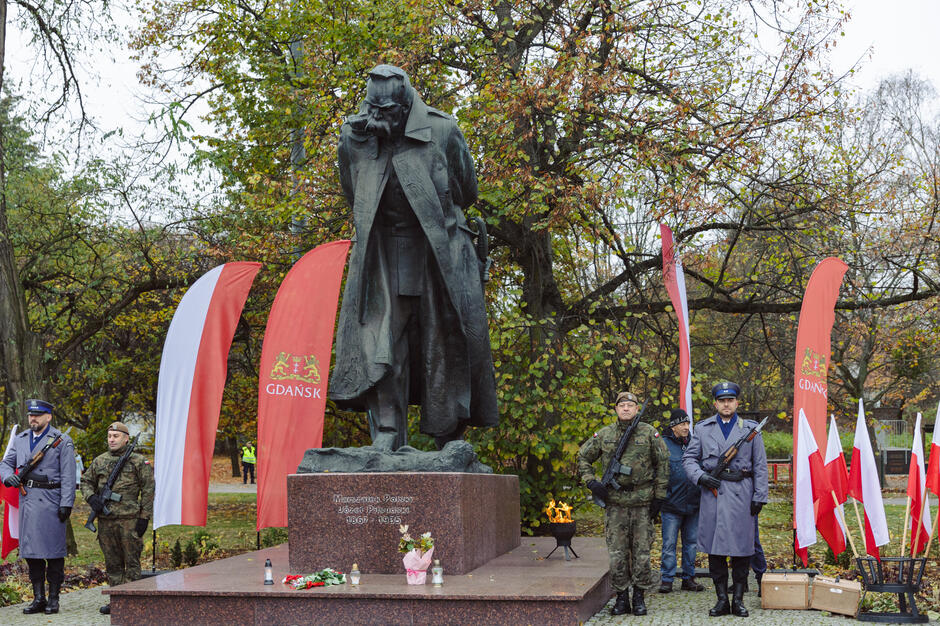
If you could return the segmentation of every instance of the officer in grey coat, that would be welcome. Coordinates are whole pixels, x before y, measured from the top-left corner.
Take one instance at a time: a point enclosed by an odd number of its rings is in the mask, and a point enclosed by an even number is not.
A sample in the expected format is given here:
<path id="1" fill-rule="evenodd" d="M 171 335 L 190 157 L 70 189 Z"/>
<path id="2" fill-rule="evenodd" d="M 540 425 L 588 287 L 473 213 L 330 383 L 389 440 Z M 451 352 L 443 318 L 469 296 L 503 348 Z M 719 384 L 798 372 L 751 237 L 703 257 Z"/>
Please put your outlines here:
<path id="1" fill-rule="evenodd" d="M 76 463 L 73 443 L 69 437 L 51 425 L 53 406 L 44 400 L 30 399 L 27 403 L 29 429 L 17 436 L 9 452 L 0 463 L 0 476 L 7 487 L 25 487 L 26 493 L 19 498 L 19 555 L 27 561 L 34 594 L 34 601 L 22 611 L 27 614 L 43 612 L 50 614 L 58 613 L 60 588 L 64 579 L 64 560 L 67 553 L 66 538 L 67 521 L 71 513 L 76 491 Z M 30 473 L 22 479 L 17 473 L 40 451 L 61 433 L 61 441 L 54 447 L 50 447 Z M 49 582 L 49 599 L 47 604 L 45 593 L 45 581 Z"/>
<path id="2" fill-rule="evenodd" d="M 743 600 L 750 559 L 754 552 L 755 538 L 755 517 L 768 499 L 768 481 L 766 455 L 762 439 L 759 433 L 749 442 L 744 442 L 727 469 L 717 478 L 710 475 L 718 464 L 723 453 L 758 423 L 738 417 L 736 412 L 740 390 L 737 384 L 724 381 L 712 389 L 717 414 L 697 424 L 692 439 L 683 456 L 683 465 L 689 480 L 701 486 L 701 494 L 698 533 L 698 550 L 709 554 L 709 573 L 714 582 L 718 601 L 709 612 L 710 616 L 733 614 L 742 617 L 748 616 Z M 728 596 L 728 556 L 732 566 L 733 595 L 730 606 Z"/>

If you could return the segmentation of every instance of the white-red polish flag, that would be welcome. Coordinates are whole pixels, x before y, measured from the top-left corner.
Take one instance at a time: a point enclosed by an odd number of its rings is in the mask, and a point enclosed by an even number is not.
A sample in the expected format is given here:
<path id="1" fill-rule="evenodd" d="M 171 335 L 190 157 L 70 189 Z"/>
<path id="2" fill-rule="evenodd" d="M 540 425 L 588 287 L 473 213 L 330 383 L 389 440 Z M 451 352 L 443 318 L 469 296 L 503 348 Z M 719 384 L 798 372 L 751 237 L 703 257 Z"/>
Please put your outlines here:
<path id="1" fill-rule="evenodd" d="M 825 463 L 825 468 L 830 486 L 836 496 L 838 514 L 837 518 L 844 535 L 848 533 L 844 523 L 844 504 L 847 500 L 848 494 L 848 470 L 839 435 L 835 418 L 831 415 Z"/>
<path id="2" fill-rule="evenodd" d="M 666 224 L 661 224 L 663 271 L 664 284 L 678 319 L 680 355 L 679 364 L 679 405 L 689 415 L 691 426 L 692 408 L 692 388 L 690 350 L 690 335 L 689 318 L 686 289 L 683 270 L 681 260 L 675 251 L 672 232 Z"/>
<path id="3" fill-rule="evenodd" d="M 936 495 L 940 496 L 940 405 L 939 403 L 935 419 L 928 466 L 926 472 L 926 479 L 925 484 L 926 488 Z"/>
<path id="4" fill-rule="evenodd" d="M 794 500 L 796 535 L 796 549 L 806 567 L 807 563 L 807 548 L 816 543 L 816 524 L 814 503 L 822 494 L 817 491 L 822 491 L 825 481 L 822 457 L 803 409 L 799 409 L 799 420 L 796 467 L 797 467 Z"/>
<path id="5" fill-rule="evenodd" d="M 911 555 L 917 554 L 925 549 L 930 534 L 931 524 L 931 518 L 927 495 L 921 428 L 922 415 L 918 412 L 915 423 L 914 434 L 907 487 L 907 494 L 910 498 L 911 514 Z"/>
<path id="6" fill-rule="evenodd" d="M 878 547 L 888 543 L 890 539 L 888 529 L 876 464 L 868 433 L 862 400 L 860 399 L 849 478 L 849 495 L 864 504 L 866 553 L 881 560 Z"/>
<path id="7" fill-rule="evenodd" d="M 832 550 L 836 557 L 846 549 L 846 530 L 842 522 L 842 510 L 841 503 L 844 499 L 839 499 L 840 490 L 843 495 L 847 490 L 847 473 L 844 467 L 844 458 L 841 451 L 841 446 L 833 417 L 831 423 L 824 462 L 818 474 L 813 476 L 814 488 L 814 494 L 818 501 L 816 512 L 816 525 L 818 530 Z M 834 481 L 841 481 L 843 477 L 839 473 L 839 459 L 842 459 L 842 472 L 845 476 L 844 485 L 837 485 Z M 832 499 L 835 493 L 836 499 Z"/>
<path id="8" fill-rule="evenodd" d="M 251 262 L 234 262 L 218 266 L 200 277 L 184 294 L 171 321 L 165 340 L 158 379 L 154 468 L 156 484 L 154 508 L 154 528 L 174 524 L 201 526 L 206 524 L 209 475 L 227 369 L 227 359 L 238 320 L 255 276 L 262 264 Z"/>

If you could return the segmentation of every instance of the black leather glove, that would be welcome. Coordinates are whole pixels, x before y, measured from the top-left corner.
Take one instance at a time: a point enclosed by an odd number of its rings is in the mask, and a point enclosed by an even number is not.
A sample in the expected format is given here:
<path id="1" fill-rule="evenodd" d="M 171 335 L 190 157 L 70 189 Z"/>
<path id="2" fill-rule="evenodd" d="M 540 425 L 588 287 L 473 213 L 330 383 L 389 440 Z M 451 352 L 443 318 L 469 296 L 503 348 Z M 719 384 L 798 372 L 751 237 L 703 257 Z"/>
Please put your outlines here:
<path id="1" fill-rule="evenodd" d="M 587 483 L 587 486 L 591 491 L 594 497 L 606 502 L 609 495 L 609 493 L 606 487 L 602 485 L 598 480 L 592 480 Z"/>
<path id="2" fill-rule="evenodd" d="M 135 531 L 138 537 L 142 537 L 145 533 L 148 527 L 149 519 L 138 518 L 135 525 Z"/>
<path id="3" fill-rule="evenodd" d="M 649 509 L 650 519 L 655 520 L 659 515 L 664 501 L 655 497 L 650 504 Z"/>
<path id="4" fill-rule="evenodd" d="M 750 512 L 752 516 L 758 515 L 761 511 L 765 503 L 758 502 L 753 500 L 750 504 Z"/>
<path id="5" fill-rule="evenodd" d="M 3 482 L 4 485 L 8 487 L 18 488 L 21 484 L 19 476 L 14 474 L 5 479 Z"/>
<path id="6" fill-rule="evenodd" d="M 70 516 L 73 507 L 59 507 L 57 514 L 60 521 L 64 523 Z"/>
<path id="7" fill-rule="evenodd" d="M 105 506 L 105 501 L 99 494 L 94 494 L 89 497 L 87 501 L 92 510 L 100 514 Z"/>
<path id="8" fill-rule="evenodd" d="M 712 489 L 718 489 L 721 484 L 720 480 L 712 476 L 706 472 L 702 474 L 698 480 L 698 484 L 705 488 Z"/>

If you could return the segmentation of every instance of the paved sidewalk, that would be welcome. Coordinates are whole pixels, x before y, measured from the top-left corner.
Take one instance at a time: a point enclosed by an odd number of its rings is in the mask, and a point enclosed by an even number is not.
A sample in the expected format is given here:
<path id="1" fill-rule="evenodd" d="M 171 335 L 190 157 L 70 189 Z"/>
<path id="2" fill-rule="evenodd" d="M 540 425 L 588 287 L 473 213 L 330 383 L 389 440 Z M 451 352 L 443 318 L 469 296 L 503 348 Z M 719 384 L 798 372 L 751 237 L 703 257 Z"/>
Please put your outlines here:
<path id="1" fill-rule="evenodd" d="M 673 593 L 666 594 L 648 592 L 645 596 L 649 614 L 643 617 L 635 617 L 631 615 L 611 616 L 610 611 L 614 603 L 613 599 L 587 622 L 585 626 L 603 626 L 617 624 L 660 624 L 666 626 L 698 626 L 706 623 L 715 625 L 739 623 L 733 616 L 709 620 L 708 611 L 714 606 L 716 599 L 712 582 L 706 578 L 696 579 L 707 588 L 702 592 L 679 591 L 679 581 L 675 581 Z M 749 618 L 762 625 L 796 626 L 837 624 L 843 626 L 856 622 L 851 617 L 831 616 L 817 610 L 765 610 L 760 608 L 760 599 L 754 591 L 744 595 L 744 603 L 750 614 Z M 756 590 L 756 580 L 752 573 L 749 579 L 749 587 Z"/>
<path id="2" fill-rule="evenodd" d="M 105 586 L 93 587 L 60 595 L 60 613 L 53 615 L 38 614 L 26 615 L 21 612 L 30 602 L 26 602 L 16 605 L 0 608 L 0 624 L 7 626 L 34 626 L 38 624 L 71 625 L 90 625 L 94 626 L 110 624 L 110 617 L 99 613 L 99 608 L 107 602 L 108 597 L 101 593 Z"/>
<path id="3" fill-rule="evenodd" d="M 225 483 L 214 482 L 209 484 L 209 493 L 257 493 L 257 484 Z"/>

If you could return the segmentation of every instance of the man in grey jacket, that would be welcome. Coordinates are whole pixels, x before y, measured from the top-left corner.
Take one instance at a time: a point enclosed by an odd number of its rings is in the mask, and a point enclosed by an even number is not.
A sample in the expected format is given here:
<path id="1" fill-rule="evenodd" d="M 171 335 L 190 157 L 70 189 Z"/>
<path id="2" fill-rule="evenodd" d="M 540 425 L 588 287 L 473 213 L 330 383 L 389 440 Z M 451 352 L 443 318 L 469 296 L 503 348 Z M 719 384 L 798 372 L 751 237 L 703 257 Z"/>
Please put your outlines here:
<path id="1" fill-rule="evenodd" d="M 69 437 L 51 425 L 53 406 L 44 400 L 31 399 L 27 403 L 29 429 L 17 435 L 10 450 L 0 463 L 0 478 L 7 487 L 25 488 L 25 495 L 21 492 L 19 503 L 19 555 L 27 561 L 34 594 L 33 602 L 22 611 L 27 614 L 39 613 L 52 614 L 59 612 L 59 595 L 64 576 L 64 559 L 67 553 L 66 535 L 67 523 L 74 501 L 76 488 L 74 444 Z M 28 476 L 20 477 L 18 473 L 34 456 L 59 435 L 62 440 L 54 447 L 50 447 Z M 49 582 L 49 597 L 47 602 L 45 592 L 45 581 Z"/>
<path id="2" fill-rule="evenodd" d="M 714 582 L 718 601 L 709 612 L 710 616 L 733 614 L 740 617 L 748 616 L 743 600 L 750 559 L 754 553 L 755 529 L 754 519 L 768 499 L 767 455 L 759 432 L 750 442 L 744 442 L 726 470 L 716 477 L 711 475 L 719 463 L 723 453 L 758 423 L 740 418 L 737 414 L 739 386 L 731 381 L 717 384 L 712 390 L 717 414 L 697 424 L 691 441 L 683 456 L 683 465 L 689 480 L 701 486 L 700 514 L 697 538 L 699 549 L 709 555 L 709 573 Z M 733 593 L 730 606 L 728 596 L 728 557 L 731 558 Z"/>

